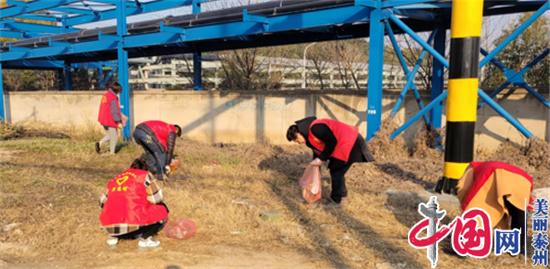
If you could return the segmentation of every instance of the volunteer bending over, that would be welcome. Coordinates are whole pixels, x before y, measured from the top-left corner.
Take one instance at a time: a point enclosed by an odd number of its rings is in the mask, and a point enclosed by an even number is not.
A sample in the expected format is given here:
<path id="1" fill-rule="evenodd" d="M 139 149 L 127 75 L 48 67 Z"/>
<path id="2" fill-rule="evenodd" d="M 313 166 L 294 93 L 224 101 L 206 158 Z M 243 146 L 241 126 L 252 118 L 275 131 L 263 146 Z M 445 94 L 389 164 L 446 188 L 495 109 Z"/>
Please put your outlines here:
<path id="1" fill-rule="evenodd" d="M 345 179 L 345 174 L 354 162 L 368 162 L 373 161 L 373 157 L 368 151 L 365 139 L 358 132 L 356 128 L 336 120 L 328 119 L 318 119 L 315 117 L 308 117 L 296 122 L 288 128 L 286 136 L 288 140 L 300 144 L 304 144 L 313 150 L 313 161 L 309 164 L 316 165 L 320 165 L 327 160 L 332 182 L 332 189 L 330 197 L 334 203 L 340 204 L 343 198 L 347 196 L 347 191 Z"/>
<path id="2" fill-rule="evenodd" d="M 164 180 L 178 164 L 174 157 L 174 153 L 176 138 L 181 136 L 181 128 L 177 125 L 171 124 L 161 121 L 146 121 L 137 125 L 133 135 L 135 141 L 143 147 L 144 153 L 141 158 L 147 163 L 150 172 L 153 173 L 158 180 Z"/>

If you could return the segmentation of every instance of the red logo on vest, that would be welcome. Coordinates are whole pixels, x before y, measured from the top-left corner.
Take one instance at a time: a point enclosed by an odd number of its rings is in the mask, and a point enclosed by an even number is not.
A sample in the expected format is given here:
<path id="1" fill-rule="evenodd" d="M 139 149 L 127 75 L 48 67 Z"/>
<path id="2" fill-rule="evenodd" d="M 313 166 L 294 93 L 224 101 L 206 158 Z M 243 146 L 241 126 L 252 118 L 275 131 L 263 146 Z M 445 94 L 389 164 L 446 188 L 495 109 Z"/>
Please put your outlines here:
<path id="1" fill-rule="evenodd" d="M 168 215 L 166 208 L 162 205 L 152 204 L 147 199 L 148 195 L 144 183 L 148 173 L 149 172 L 142 170 L 130 168 L 109 181 L 107 185 L 108 195 L 102 211 L 100 215 L 100 221 L 103 226 L 107 226 L 117 224 L 146 225 L 153 224 L 166 219 Z"/>

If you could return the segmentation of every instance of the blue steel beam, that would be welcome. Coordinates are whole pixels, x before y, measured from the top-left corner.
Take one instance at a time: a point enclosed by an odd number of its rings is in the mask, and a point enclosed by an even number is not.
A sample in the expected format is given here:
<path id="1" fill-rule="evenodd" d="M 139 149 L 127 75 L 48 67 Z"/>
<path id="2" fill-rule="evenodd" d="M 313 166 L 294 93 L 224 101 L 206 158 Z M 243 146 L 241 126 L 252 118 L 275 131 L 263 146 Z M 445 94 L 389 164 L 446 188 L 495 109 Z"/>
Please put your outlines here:
<path id="1" fill-rule="evenodd" d="M 11 5 L 4 8 L 0 8 L 0 19 L 10 17 L 12 17 L 24 14 L 56 7 L 63 5 L 70 4 L 76 2 L 80 2 L 81 0 L 37 0 L 26 3 L 22 3 L 17 5 Z"/>
<path id="2" fill-rule="evenodd" d="M 97 71 L 97 79 L 96 77 L 97 85 L 98 89 L 103 90 L 105 89 L 104 79 L 104 75 L 103 68 L 98 68 Z"/>
<path id="3" fill-rule="evenodd" d="M 59 34 L 72 32 L 79 31 L 76 29 L 72 29 L 68 28 L 49 25 L 39 24 L 33 23 L 19 22 L 10 20 L 3 21 L 5 27 L 15 30 L 25 32 L 30 32 L 46 34 L 46 33 L 51 34 Z"/>
<path id="4" fill-rule="evenodd" d="M 8 69 L 63 69 L 63 61 L 58 61 L 38 60 L 24 60 L 20 61 L 13 61 L 2 63 L 4 64 L 4 68 Z"/>
<path id="5" fill-rule="evenodd" d="M 0 122 L 6 122 L 6 113 L 4 99 L 3 77 L 2 70 L 2 62 L 0 62 Z"/>
<path id="6" fill-rule="evenodd" d="M 548 1 L 535 12 L 524 22 L 509 35 L 504 41 L 485 57 L 480 61 L 480 67 L 483 67 L 485 65 L 507 46 L 510 43 L 515 39 L 522 33 L 535 21 L 549 9 L 550 5 L 550 1 Z"/>
<path id="7" fill-rule="evenodd" d="M 219 39 L 264 33 L 262 26 L 255 23 L 232 22 L 216 25 L 208 25 L 185 28 L 181 28 L 181 33 L 162 32 L 154 33 L 130 35 L 124 37 L 124 48 L 130 48 L 157 45 L 161 44 L 197 41 L 202 41 L 210 39 Z M 317 10 L 296 14 L 281 15 L 267 18 L 269 22 L 271 32 L 286 31 L 294 30 L 300 28 L 312 28 L 338 24 L 354 23 L 368 20 L 370 12 L 369 8 L 351 6 L 349 7 L 336 8 L 333 10 Z M 47 57 L 53 57 L 63 54 L 74 54 L 107 50 L 116 48 L 116 41 L 110 40 L 104 40 L 101 39 L 97 41 L 93 41 L 77 43 L 72 43 L 68 48 L 64 47 L 67 51 L 54 47 L 36 48 L 25 50 L 25 52 L 15 51 L 17 47 L 12 47 L 14 51 L 0 53 L 0 57 L 5 61 Z M 336 11 L 340 16 L 332 16 Z"/>
<path id="8" fill-rule="evenodd" d="M 57 7 L 49 9 L 50 10 L 61 12 L 69 14 L 77 14 L 92 15 L 97 14 L 98 11 L 95 11 L 91 9 L 85 9 L 81 8 L 71 7 L 61 6 L 63 7 Z"/>
<path id="9" fill-rule="evenodd" d="M 416 33 L 408 26 L 396 16 L 390 12 L 386 13 L 390 20 L 391 20 L 399 27 L 404 31 L 420 45 L 432 55 L 434 59 L 438 61 L 448 68 L 448 63 L 444 56 L 443 56 L 439 53 L 425 41 Z"/>
<path id="10" fill-rule="evenodd" d="M 423 50 L 417 61 L 414 66 L 412 72 L 409 70 L 407 64 L 397 41 L 395 37 L 392 29 L 389 23 L 386 20 L 385 23 L 386 29 L 391 42 L 394 49 L 394 51 L 398 58 L 404 72 L 407 77 L 407 82 L 404 88 L 398 98 L 392 110 L 390 117 L 394 117 L 400 107 L 402 102 L 408 91 L 409 87 L 413 90 L 415 98 L 421 110 L 424 106 L 424 105 L 419 92 L 414 82 L 414 78 L 426 54 L 426 50 Z M 434 37 L 435 31 L 430 34 L 428 40 L 429 44 Z M 430 125 L 429 120 L 427 116 L 424 116 L 424 120 L 427 125 Z"/>
<path id="11" fill-rule="evenodd" d="M 203 90 L 202 77 L 202 53 L 200 52 L 194 52 L 193 55 L 193 89 L 197 91 Z"/>
<path id="12" fill-rule="evenodd" d="M 432 2 L 437 2 L 434 0 L 387 0 L 382 3 L 382 7 L 385 8 L 389 7 L 406 6 L 414 5 L 418 4 L 422 4 Z"/>
<path id="13" fill-rule="evenodd" d="M 526 128 L 516 119 L 512 116 L 503 108 L 497 103 L 488 96 L 483 90 L 479 89 L 478 90 L 478 94 L 481 99 L 494 109 L 494 110 L 508 121 L 519 131 L 527 138 L 531 138 L 533 136 L 531 132 Z"/>
<path id="14" fill-rule="evenodd" d="M 360 6 L 362 6 L 374 8 L 385 8 L 403 6 L 408 6 L 412 5 L 423 4 L 431 2 L 435 2 L 438 0 L 355 0 L 355 5 Z"/>
<path id="15" fill-rule="evenodd" d="M 433 100 L 443 92 L 444 88 L 444 65 L 437 61 L 433 61 L 432 70 L 431 96 L 431 100 Z M 439 27 L 435 35 L 434 42 L 434 49 L 442 55 L 445 55 L 446 39 L 446 29 L 443 27 Z M 442 127 L 442 121 L 443 103 L 441 102 L 435 105 L 430 114 L 431 124 L 432 127 L 438 129 Z"/>
<path id="16" fill-rule="evenodd" d="M 13 38 L 17 39 L 26 38 L 27 36 L 23 32 L 8 30 L 0 30 L 0 38 Z"/>
<path id="17" fill-rule="evenodd" d="M 388 17 L 395 23 L 404 31 L 408 34 L 424 48 L 430 52 L 434 58 L 438 60 L 442 65 L 448 68 L 449 64 L 447 60 L 439 53 L 427 43 L 417 34 L 411 29 L 403 22 L 394 15 L 390 13 L 387 13 Z M 489 104 L 496 112 L 502 115 L 502 116 L 525 136 L 530 139 L 531 135 L 527 129 L 518 121 L 514 118 L 508 113 L 499 105 L 494 101 L 483 91 L 478 89 L 478 94 L 482 100 Z M 430 110 L 426 108 L 435 106 L 434 102 L 439 99 L 439 97 L 434 100 L 422 110 L 419 112 L 394 132 L 391 137 L 393 139 L 398 135 L 404 130 L 426 113 Z M 443 92 L 447 95 L 447 90 Z M 442 102 L 442 99 L 437 102 Z"/>
<path id="18" fill-rule="evenodd" d="M 131 137 L 131 125 L 133 121 L 132 119 L 131 110 L 129 81 L 128 62 L 128 52 L 124 49 L 123 42 L 118 42 L 117 46 L 118 74 L 118 79 L 121 86 L 122 90 L 120 94 L 121 112 L 129 118 L 126 124 L 123 128 L 123 138 L 128 141 Z M 123 37 L 127 34 L 127 24 L 126 17 L 127 19 L 126 7 L 125 3 L 119 2 L 117 4 L 117 32 L 118 38 L 122 41 Z"/>
<path id="19" fill-rule="evenodd" d="M 444 90 L 439 96 L 435 98 L 428 104 L 422 109 L 413 116 L 406 122 L 403 125 L 398 128 L 391 134 L 390 139 L 394 139 L 396 137 L 413 124 L 432 109 L 440 104 L 448 95 L 448 91 Z"/>
<path id="20" fill-rule="evenodd" d="M 134 6 L 130 7 L 126 6 L 126 15 L 128 16 L 168 9 L 192 4 L 192 0 L 175 0 L 171 1 L 155 1 L 142 3 L 140 7 Z M 64 25 L 71 26 L 93 22 L 104 20 L 113 19 L 117 17 L 117 13 L 116 9 L 108 9 L 110 10 L 100 11 L 96 14 L 75 16 L 67 19 Z"/>
<path id="21" fill-rule="evenodd" d="M 193 89 L 196 90 L 201 90 L 203 89 L 202 78 L 202 53 L 199 51 L 197 51 L 193 53 Z M 192 12 L 193 14 L 197 14 L 201 12 L 201 5 L 200 1 L 196 0 L 192 0 Z"/>
<path id="22" fill-rule="evenodd" d="M 526 65 L 519 71 L 517 72 L 507 67 L 501 62 L 495 58 L 491 59 L 491 63 L 495 64 L 504 74 L 507 80 L 488 95 L 491 98 L 493 98 L 499 94 L 503 90 L 512 84 L 523 87 L 536 97 L 540 101 L 546 106 L 549 107 L 549 102 L 539 93 L 530 87 L 526 82 L 523 77 L 533 66 L 537 64 L 541 61 L 550 53 L 550 49 L 546 48 L 543 52 L 538 55 Z M 481 53 L 486 56 L 488 53 L 483 49 L 481 49 Z M 478 107 L 479 108 L 483 107 L 483 103 L 480 103 Z"/>
<path id="23" fill-rule="evenodd" d="M 131 35 L 124 38 L 125 48 L 147 46 L 163 43 L 202 41 L 210 39 L 217 39 L 244 36 L 264 33 L 263 27 L 257 23 L 231 22 L 218 25 L 208 25 L 185 28 L 185 36 L 180 40 L 175 34 L 165 33 L 154 33 L 139 35 Z M 310 11 L 298 14 L 292 14 L 280 15 L 266 18 L 269 25 L 270 32 L 288 31 L 298 29 L 309 28 L 313 28 L 338 24 L 343 24 L 361 22 L 367 22 L 370 12 L 369 8 L 351 6 L 347 7 L 336 8 L 332 10 L 318 10 Z M 338 17 L 333 15 L 338 13 Z M 155 42 L 156 38 L 160 40 Z"/>
<path id="24" fill-rule="evenodd" d="M 99 83 L 100 90 L 101 89 L 105 89 L 107 84 L 107 82 L 111 80 L 113 76 L 113 70 L 111 69 L 112 70 L 107 70 L 106 74 L 103 78 Z"/>
<path id="25" fill-rule="evenodd" d="M 381 127 L 382 107 L 382 97 L 383 91 L 382 87 L 383 77 L 384 49 L 384 17 L 380 8 L 376 8 L 371 11 L 371 20 L 369 26 L 369 37 L 369 55 L 376 55 L 376 57 L 371 57 L 369 60 L 368 76 L 367 103 L 367 141 L 371 139 Z"/>
<path id="26" fill-rule="evenodd" d="M 521 84 L 519 84 L 519 85 L 526 89 L 526 90 L 538 100 L 545 106 L 548 108 L 550 108 L 550 103 L 548 100 L 547 101 L 543 95 L 538 92 L 527 83 L 525 82 Z"/>
<path id="27" fill-rule="evenodd" d="M 497 103 L 493 100 L 482 90 L 478 88 L 478 94 L 481 99 L 485 102 L 489 104 L 495 111 L 503 117 L 514 127 L 520 132 L 527 138 L 532 138 L 532 133 L 526 128 L 516 119 L 512 116 L 503 108 Z M 390 139 L 393 139 L 399 135 L 417 121 L 421 117 L 432 109 L 446 98 L 448 94 L 448 90 L 446 90 L 436 98 L 417 113 L 391 134 Z"/>
<path id="28" fill-rule="evenodd" d="M 63 90 L 68 91 L 72 90 L 72 68 L 70 63 L 66 62 L 64 63 L 63 72 Z"/>
<path id="29" fill-rule="evenodd" d="M 119 41 L 115 40 L 98 40 L 96 41 L 84 42 L 76 44 L 64 43 L 68 45 L 61 45 L 59 44 L 55 46 L 49 47 L 33 48 L 35 49 L 20 47 L 11 47 L 9 53 L 0 53 L 1 58 L 5 61 L 51 57 L 61 55 L 66 55 L 93 52 L 116 49 Z"/>
<path id="30" fill-rule="evenodd" d="M 61 21 L 61 17 L 50 16 L 37 14 L 23 14 L 25 15 L 20 15 L 15 18 L 21 19 L 45 21 L 52 22 L 59 22 Z"/>

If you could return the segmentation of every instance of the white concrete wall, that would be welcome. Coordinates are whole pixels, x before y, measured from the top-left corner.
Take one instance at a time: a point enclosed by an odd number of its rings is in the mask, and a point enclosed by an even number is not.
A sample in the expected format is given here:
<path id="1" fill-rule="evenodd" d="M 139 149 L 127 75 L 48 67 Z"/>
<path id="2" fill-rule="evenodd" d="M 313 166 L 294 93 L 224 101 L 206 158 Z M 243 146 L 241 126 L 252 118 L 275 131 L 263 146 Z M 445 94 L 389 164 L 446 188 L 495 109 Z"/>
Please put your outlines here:
<path id="1" fill-rule="evenodd" d="M 179 91 L 150 92 L 138 91 L 133 94 L 133 104 L 134 124 L 145 120 L 158 119 L 179 124 L 183 129 L 185 135 L 193 139 L 209 142 L 248 143 L 260 142 L 279 143 L 286 143 L 285 136 L 286 128 L 294 121 L 308 115 L 317 115 L 317 117 L 332 117 L 357 126 L 364 136 L 366 128 L 365 113 L 367 98 L 359 93 L 323 93 L 319 91 L 303 92 L 233 92 L 232 93 Z M 20 123 L 38 121 L 60 126 L 98 125 L 96 121 L 101 92 L 10 92 L 7 97 L 8 120 L 13 123 Z M 476 146 L 491 149 L 506 139 L 519 142 L 524 139 L 519 132 L 491 109 L 486 106 L 479 111 L 476 132 Z M 547 109 L 535 99 L 525 94 L 515 94 L 500 103 L 536 136 L 544 140 L 546 131 Z M 409 96 L 395 119 L 396 124 L 401 124 L 419 110 L 413 98 Z M 388 116 L 398 96 L 387 93 L 383 103 L 384 110 L 383 117 Z M 404 134 L 407 139 L 411 138 L 419 124 Z"/>

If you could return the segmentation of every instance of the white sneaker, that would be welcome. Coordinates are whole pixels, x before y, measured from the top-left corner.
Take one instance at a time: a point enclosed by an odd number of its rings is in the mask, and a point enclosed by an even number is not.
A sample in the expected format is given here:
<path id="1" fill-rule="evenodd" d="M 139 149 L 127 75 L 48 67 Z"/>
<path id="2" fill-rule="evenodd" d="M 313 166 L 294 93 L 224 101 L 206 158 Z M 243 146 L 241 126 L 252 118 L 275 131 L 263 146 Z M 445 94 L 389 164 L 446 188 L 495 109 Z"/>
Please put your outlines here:
<path id="1" fill-rule="evenodd" d="M 160 245 L 160 241 L 155 240 L 151 237 L 146 238 L 148 239 L 139 239 L 138 246 L 141 248 L 155 248 L 159 246 Z"/>
<path id="2" fill-rule="evenodd" d="M 114 237 L 109 237 L 106 242 L 108 246 L 112 247 L 116 246 L 118 242 L 118 238 Z"/>

